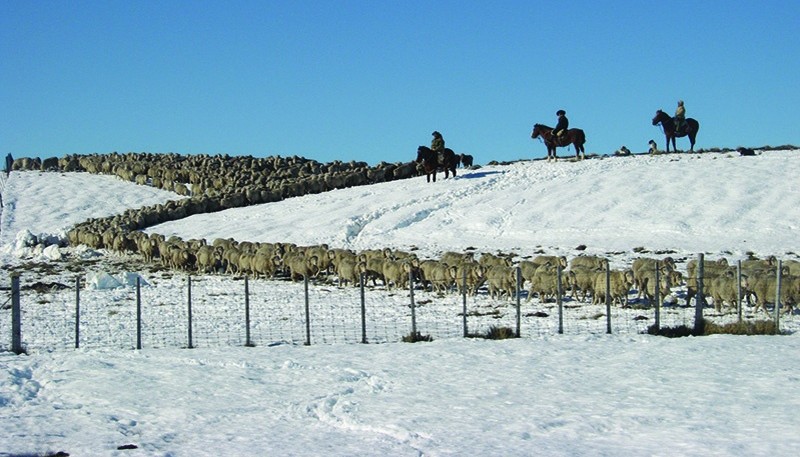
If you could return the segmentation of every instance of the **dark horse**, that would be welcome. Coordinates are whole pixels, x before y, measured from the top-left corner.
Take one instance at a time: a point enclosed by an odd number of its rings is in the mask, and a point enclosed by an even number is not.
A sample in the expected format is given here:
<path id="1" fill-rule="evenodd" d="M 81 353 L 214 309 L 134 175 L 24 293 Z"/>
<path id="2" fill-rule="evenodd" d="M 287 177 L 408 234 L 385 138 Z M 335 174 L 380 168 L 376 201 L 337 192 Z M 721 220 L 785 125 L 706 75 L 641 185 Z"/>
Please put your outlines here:
<path id="1" fill-rule="evenodd" d="M 451 172 L 454 178 L 456 175 L 456 169 L 460 158 L 451 149 L 447 148 L 438 153 L 425 146 L 418 146 L 416 162 L 421 165 L 427 177 L 427 181 L 431 183 L 431 176 L 434 183 L 436 180 L 436 174 L 438 170 L 444 170 L 446 179 Z"/>
<path id="2" fill-rule="evenodd" d="M 548 161 L 553 160 L 557 160 L 556 147 L 565 147 L 571 144 L 575 147 L 577 160 L 585 159 L 585 152 L 584 145 L 586 141 L 584 130 L 574 128 L 568 130 L 557 140 L 553 135 L 553 128 L 540 124 L 535 124 L 530 138 L 536 138 L 541 137 L 547 147 L 548 153 Z"/>
<path id="3" fill-rule="evenodd" d="M 676 137 L 683 137 L 688 135 L 690 142 L 690 151 L 692 151 L 699 128 L 699 122 L 692 118 L 687 118 L 680 132 L 675 132 L 675 123 L 672 117 L 659 109 L 652 121 L 653 126 L 660 124 L 664 132 L 666 139 L 666 152 L 669 152 L 670 139 L 672 141 L 673 151 L 677 152 L 676 145 Z"/>

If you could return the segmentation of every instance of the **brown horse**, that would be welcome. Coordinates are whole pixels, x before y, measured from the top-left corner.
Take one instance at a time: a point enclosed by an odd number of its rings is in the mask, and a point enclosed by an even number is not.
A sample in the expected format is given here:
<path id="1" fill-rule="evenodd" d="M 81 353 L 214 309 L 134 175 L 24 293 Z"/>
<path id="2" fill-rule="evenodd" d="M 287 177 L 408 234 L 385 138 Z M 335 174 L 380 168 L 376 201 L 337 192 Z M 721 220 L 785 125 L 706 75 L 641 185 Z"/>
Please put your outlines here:
<path id="1" fill-rule="evenodd" d="M 660 124 L 664 132 L 666 139 L 666 152 L 669 152 L 670 139 L 672 141 L 673 151 L 677 152 L 676 145 L 676 137 L 681 137 L 688 136 L 690 141 L 690 151 L 693 152 L 693 147 L 695 143 L 696 136 L 699 130 L 699 122 L 692 118 L 687 118 L 680 131 L 676 133 L 675 124 L 673 118 L 661 110 L 658 110 L 652 121 L 653 126 Z"/>
<path id="2" fill-rule="evenodd" d="M 459 157 L 451 149 L 445 148 L 440 154 L 425 146 L 419 146 L 417 154 L 416 163 L 421 165 L 427 177 L 427 182 L 436 182 L 436 174 L 439 169 L 445 171 L 445 178 L 446 180 L 451 172 L 454 178 L 456 175 L 456 168 L 459 162 Z"/>
<path id="3" fill-rule="evenodd" d="M 585 152 L 584 145 L 586 141 L 584 130 L 574 128 L 568 130 L 558 139 L 553 136 L 553 128 L 540 124 L 535 124 L 531 136 L 533 139 L 541 137 L 547 147 L 548 153 L 548 161 L 552 160 L 557 161 L 556 147 L 566 147 L 571 144 L 575 147 L 577 160 L 585 159 Z"/>

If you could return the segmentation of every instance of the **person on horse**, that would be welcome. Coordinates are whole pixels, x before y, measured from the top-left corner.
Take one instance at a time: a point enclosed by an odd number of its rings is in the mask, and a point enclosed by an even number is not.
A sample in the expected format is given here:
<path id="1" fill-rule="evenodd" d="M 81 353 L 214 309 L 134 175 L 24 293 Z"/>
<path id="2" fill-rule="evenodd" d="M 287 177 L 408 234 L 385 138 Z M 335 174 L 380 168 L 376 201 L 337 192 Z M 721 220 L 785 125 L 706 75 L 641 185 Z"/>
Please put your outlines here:
<path id="1" fill-rule="evenodd" d="M 435 131 L 432 132 L 433 138 L 431 144 L 431 149 L 435 154 L 436 159 L 440 164 L 443 163 L 444 159 L 445 142 L 440 132 Z"/>
<path id="2" fill-rule="evenodd" d="M 675 129 L 675 133 L 679 135 L 682 131 L 685 122 L 686 112 L 683 101 L 679 99 L 678 104 L 674 117 Z"/>
<path id="3" fill-rule="evenodd" d="M 568 130 L 569 122 L 566 116 L 566 112 L 563 110 L 558 110 L 556 114 L 558 118 L 557 124 L 555 128 L 553 129 L 552 134 L 556 142 L 559 143 L 561 142 L 561 136 Z"/>
<path id="4" fill-rule="evenodd" d="M 433 138 L 431 144 L 431 150 L 438 153 L 445 149 L 445 142 L 440 132 L 436 131 L 432 132 Z"/>

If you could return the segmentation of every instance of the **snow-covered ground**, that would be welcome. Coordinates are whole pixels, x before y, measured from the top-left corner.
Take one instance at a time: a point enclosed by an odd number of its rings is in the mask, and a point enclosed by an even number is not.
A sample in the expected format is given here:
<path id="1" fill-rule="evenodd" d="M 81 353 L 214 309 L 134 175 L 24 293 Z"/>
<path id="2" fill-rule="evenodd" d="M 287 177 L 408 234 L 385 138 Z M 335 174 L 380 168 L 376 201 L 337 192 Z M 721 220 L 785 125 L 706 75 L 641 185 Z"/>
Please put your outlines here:
<path id="1" fill-rule="evenodd" d="M 132 287 L 81 289 L 81 350 L 74 347 L 74 290 L 23 293 L 23 331 L 30 356 L 0 353 L 0 455 L 64 453 L 87 455 L 794 455 L 800 444 L 796 432 L 800 357 L 797 315 L 786 316 L 781 327 L 792 335 L 777 337 L 713 337 L 669 339 L 638 334 L 653 321 L 651 308 L 613 309 L 614 334 L 605 334 L 604 308 L 568 301 L 564 336 L 556 333 L 555 303 L 523 302 L 522 339 L 497 341 L 461 339 L 461 297 L 416 292 L 420 333 L 434 335 L 433 343 L 396 343 L 410 328 L 409 292 L 388 292 L 379 287 L 367 290 L 368 341 L 388 344 L 342 344 L 360 342 L 359 289 L 322 284 L 311 285 L 312 346 L 304 346 L 303 285 L 280 281 L 250 280 L 254 348 L 243 348 L 242 281 L 223 276 L 195 277 L 195 350 L 186 347 L 186 275 L 146 269 L 137 270 L 144 283 L 144 350 L 134 351 Z M 610 257 L 613 267 L 623 267 L 640 255 L 673 256 L 681 265 L 698 254 L 735 261 L 751 254 L 797 260 L 799 151 L 771 151 L 752 158 L 729 154 L 690 154 L 586 160 L 582 163 L 533 161 L 461 171 L 457 179 L 428 184 L 421 178 L 336 191 L 174 221 L 148 230 L 186 238 L 229 238 L 361 249 L 392 247 L 432 258 L 447 250 L 510 253 L 519 259 L 542 253 L 567 255 L 594 254 Z M 38 280 L 72 285 L 74 278 L 106 272 L 120 278 L 136 263 L 114 255 L 77 249 L 29 246 L 33 238 L 56 240 L 74 223 L 180 197 L 99 175 L 13 172 L 5 184 L 0 222 L 0 263 L 21 272 L 23 285 Z M 469 329 L 483 331 L 492 325 L 514 326 L 514 301 L 493 300 L 483 294 L 469 300 Z M 663 313 L 668 323 L 691 323 L 692 309 L 686 308 L 680 287 Z M 10 312 L 4 304 L 0 312 L 0 347 L 8 349 Z M 730 312 L 713 318 L 733 319 Z M 138 449 L 117 450 L 130 443 Z"/>

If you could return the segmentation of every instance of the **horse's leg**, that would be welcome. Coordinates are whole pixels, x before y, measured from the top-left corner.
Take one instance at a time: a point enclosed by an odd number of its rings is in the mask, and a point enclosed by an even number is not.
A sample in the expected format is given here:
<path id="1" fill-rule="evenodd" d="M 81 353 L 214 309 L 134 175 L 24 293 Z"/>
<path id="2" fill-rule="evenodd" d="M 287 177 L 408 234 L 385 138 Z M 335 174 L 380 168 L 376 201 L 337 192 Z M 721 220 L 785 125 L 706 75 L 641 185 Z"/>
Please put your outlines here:
<path id="1" fill-rule="evenodd" d="M 693 152 L 693 148 L 695 143 L 695 136 L 694 134 L 690 134 L 689 136 L 690 142 L 690 151 Z"/>
<path id="2" fill-rule="evenodd" d="M 670 153 L 669 152 L 670 136 L 669 135 L 665 135 L 666 151 L 666 153 Z"/>

